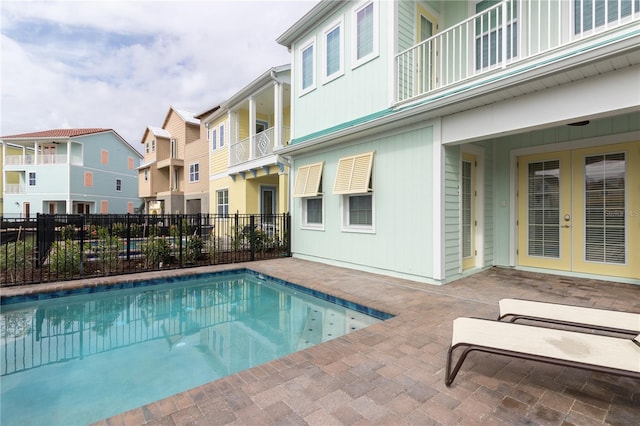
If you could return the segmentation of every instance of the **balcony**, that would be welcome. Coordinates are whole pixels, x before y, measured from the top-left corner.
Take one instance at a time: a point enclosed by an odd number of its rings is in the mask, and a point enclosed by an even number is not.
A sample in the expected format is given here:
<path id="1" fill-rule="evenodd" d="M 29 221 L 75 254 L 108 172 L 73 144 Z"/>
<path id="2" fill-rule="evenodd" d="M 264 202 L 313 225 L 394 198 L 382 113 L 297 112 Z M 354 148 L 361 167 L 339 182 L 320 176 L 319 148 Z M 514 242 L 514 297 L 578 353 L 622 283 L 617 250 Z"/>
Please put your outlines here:
<path id="1" fill-rule="evenodd" d="M 569 1 L 547 0 L 505 0 L 397 54 L 395 60 L 396 86 L 396 102 L 401 103 L 417 99 L 483 77 L 487 77 L 501 71 L 506 72 L 519 66 L 523 66 L 532 59 L 573 44 L 593 39 L 640 20 L 640 2 L 625 0 L 596 1 L 592 0 Z"/>
<path id="2" fill-rule="evenodd" d="M 280 137 L 280 143 L 276 140 L 275 131 L 275 127 L 270 128 L 251 137 L 244 139 L 230 145 L 230 166 L 236 166 L 254 160 L 266 157 L 272 155 L 275 146 L 286 145 L 290 138 L 290 129 L 287 127 L 283 127 L 282 135 Z"/>
<path id="3" fill-rule="evenodd" d="M 32 154 L 27 154 L 23 155 L 5 155 L 5 165 L 8 168 L 24 168 L 22 166 L 47 165 L 65 165 L 69 164 L 67 154 L 54 154 L 40 155 L 36 156 Z M 71 156 L 71 164 L 81 164 L 81 158 L 78 156 Z M 12 166 L 19 166 L 17 167 L 10 167 Z"/>
<path id="4" fill-rule="evenodd" d="M 5 184 L 4 190 L 6 195 L 7 194 L 25 194 L 26 192 L 25 185 L 23 184 Z"/>

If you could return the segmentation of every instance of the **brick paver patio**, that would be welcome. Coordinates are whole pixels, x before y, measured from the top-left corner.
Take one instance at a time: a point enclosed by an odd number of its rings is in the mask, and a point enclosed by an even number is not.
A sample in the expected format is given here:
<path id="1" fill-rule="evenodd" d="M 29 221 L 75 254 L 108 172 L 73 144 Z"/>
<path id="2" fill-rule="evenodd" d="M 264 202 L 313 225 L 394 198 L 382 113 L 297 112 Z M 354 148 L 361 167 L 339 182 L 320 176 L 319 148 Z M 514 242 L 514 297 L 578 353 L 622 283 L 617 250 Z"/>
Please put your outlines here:
<path id="1" fill-rule="evenodd" d="M 288 258 L 243 264 L 201 268 L 186 271 L 190 273 L 245 267 L 394 314 L 394 318 L 308 349 L 102 421 L 99 425 L 184 425 L 188 424 L 217 425 L 229 424 L 240 425 L 395 425 L 504 424 L 585 425 L 600 424 L 631 425 L 640 423 L 640 380 L 479 353 L 470 354 L 452 386 L 448 388 L 443 384 L 446 352 L 450 342 L 452 320 L 459 316 L 497 318 L 499 298 L 513 297 L 640 312 L 640 286 L 493 268 L 443 286 L 436 286 Z M 59 288 L 63 286 L 95 285 L 124 278 L 112 277 L 93 281 L 50 284 L 32 288 Z M 185 273 L 184 271 L 146 273 L 148 278 Z M 3 289 L 5 295 L 19 290 Z"/>

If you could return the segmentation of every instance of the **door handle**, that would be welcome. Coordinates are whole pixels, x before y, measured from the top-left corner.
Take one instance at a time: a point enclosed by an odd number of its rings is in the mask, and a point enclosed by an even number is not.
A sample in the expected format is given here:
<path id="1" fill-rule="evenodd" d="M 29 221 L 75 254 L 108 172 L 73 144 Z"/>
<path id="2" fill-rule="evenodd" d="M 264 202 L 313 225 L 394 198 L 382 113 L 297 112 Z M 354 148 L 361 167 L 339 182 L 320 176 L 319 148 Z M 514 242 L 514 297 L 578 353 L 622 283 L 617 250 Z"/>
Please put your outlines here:
<path id="1" fill-rule="evenodd" d="M 561 225 L 561 228 L 570 228 L 570 225 Z"/>

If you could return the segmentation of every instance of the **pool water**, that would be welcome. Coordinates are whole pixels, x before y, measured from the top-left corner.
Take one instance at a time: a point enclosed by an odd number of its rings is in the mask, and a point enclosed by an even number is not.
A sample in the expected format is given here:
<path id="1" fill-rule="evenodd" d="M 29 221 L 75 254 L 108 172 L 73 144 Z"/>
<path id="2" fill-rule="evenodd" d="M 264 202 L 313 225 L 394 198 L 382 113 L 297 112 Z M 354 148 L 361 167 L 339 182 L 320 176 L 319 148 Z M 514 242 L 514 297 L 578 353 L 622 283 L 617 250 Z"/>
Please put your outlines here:
<path id="1" fill-rule="evenodd" d="M 336 304 L 315 296 L 323 297 L 321 293 L 308 294 L 306 289 L 248 271 L 197 276 L 175 282 L 157 281 L 127 289 L 61 297 L 53 294 L 43 300 L 17 302 L 4 299 L 0 317 L 1 425 L 77 425 L 91 423 L 172 395 L 362 328 L 389 317 L 383 313 L 329 297 Z"/>

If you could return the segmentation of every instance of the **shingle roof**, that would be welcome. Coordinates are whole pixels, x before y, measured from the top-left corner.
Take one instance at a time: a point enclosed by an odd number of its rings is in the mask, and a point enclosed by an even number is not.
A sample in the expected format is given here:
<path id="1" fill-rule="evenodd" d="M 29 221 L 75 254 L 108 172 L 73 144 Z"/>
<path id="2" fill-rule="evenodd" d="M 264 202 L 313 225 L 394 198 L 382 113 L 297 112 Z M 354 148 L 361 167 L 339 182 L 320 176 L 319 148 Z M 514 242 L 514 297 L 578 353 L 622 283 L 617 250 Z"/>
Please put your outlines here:
<path id="1" fill-rule="evenodd" d="M 4 136 L 0 137 L 0 139 L 15 139 L 36 138 L 67 137 L 72 137 L 103 132 L 111 130 L 112 129 L 98 128 L 78 128 L 76 129 L 55 129 L 43 131 L 28 133 Z"/>

